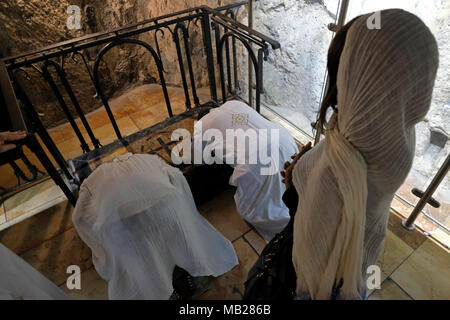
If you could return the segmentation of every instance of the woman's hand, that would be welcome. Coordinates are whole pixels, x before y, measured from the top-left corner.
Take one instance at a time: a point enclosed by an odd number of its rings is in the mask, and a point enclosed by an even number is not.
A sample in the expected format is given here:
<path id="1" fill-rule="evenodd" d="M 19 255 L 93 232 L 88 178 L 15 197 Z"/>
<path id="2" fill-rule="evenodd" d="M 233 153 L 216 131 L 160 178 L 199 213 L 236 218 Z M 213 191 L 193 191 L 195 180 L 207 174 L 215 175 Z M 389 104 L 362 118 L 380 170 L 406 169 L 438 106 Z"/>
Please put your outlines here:
<path id="1" fill-rule="evenodd" d="M 6 144 L 6 142 L 15 141 L 23 139 L 27 136 L 25 131 L 20 131 L 12 132 L 8 131 L 6 132 L 0 132 L 0 153 L 8 151 L 13 149 L 17 146 L 15 144 L 11 144 L 11 143 Z"/>
<path id="2" fill-rule="evenodd" d="M 312 144 L 310 141 L 309 143 L 303 146 L 298 154 L 293 155 L 291 158 L 293 161 L 291 162 L 287 161 L 284 165 L 284 171 L 281 171 L 281 176 L 283 177 L 282 181 L 286 186 L 286 188 L 293 186 L 292 177 L 292 172 L 298 160 L 307 152 L 312 149 Z"/>

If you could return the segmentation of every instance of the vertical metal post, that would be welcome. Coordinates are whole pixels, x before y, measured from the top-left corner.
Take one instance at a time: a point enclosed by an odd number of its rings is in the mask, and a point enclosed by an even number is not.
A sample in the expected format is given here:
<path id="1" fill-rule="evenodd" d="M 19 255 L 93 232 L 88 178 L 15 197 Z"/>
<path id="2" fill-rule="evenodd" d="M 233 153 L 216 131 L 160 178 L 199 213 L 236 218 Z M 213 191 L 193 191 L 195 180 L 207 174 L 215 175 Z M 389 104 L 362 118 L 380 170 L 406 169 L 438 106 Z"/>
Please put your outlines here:
<path id="1" fill-rule="evenodd" d="M 55 62 L 51 60 L 47 60 L 42 67 L 44 77 L 48 80 L 53 90 L 57 90 L 56 95 L 60 95 L 58 88 L 54 87 L 54 83 L 53 79 L 48 70 L 49 66 L 53 66 L 71 101 L 75 109 L 93 144 L 95 148 L 100 148 L 100 143 L 94 134 L 90 126 L 72 89 L 61 66 Z M 89 71 L 90 78 L 92 76 Z"/>
<path id="2" fill-rule="evenodd" d="M 186 101 L 185 102 L 186 108 L 189 109 L 191 108 L 190 98 L 189 94 L 187 81 L 185 73 L 184 65 L 183 60 L 181 46 L 179 38 L 178 31 L 181 28 L 183 32 L 183 36 L 185 36 L 184 32 L 184 28 L 181 24 L 177 24 L 177 25 L 174 30 L 173 35 L 173 39 L 175 43 L 176 49 L 179 65 L 182 82 L 183 87 Z"/>
<path id="3" fill-rule="evenodd" d="M 29 134 L 27 138 L 27 145 L 36 155 L 39 160 L 44 167 L 47 172 L 58 186 L 59 186 L 71 204 L 75 206 L 77 199 L 73 193 L 66 184 L 46 154 L 33 134 Z"/>
<path id="4" fill-rule="evenodd" d="M 236 40 L 233 36 L 232 43 L 233 61 L 233 69 L 235 88 L 235 92 L 237 92 L 239 88 L 238 73 L 238 68 L 237 55 L 236 44 Z"/>
<path id="5" fill-rule="evenodd" d="M 227 99 L 226 85 L 225 82 L 225 73 L 223 61 L 223 51 L 222 53 L 223 48 L 220 29 L 220 25 L 217 23 L 213 22 L 213 27 L 215 32 L 216 50 L 217 57 L 218 61 L 220 78 L 221 82 L 222 98 L 222 103 L 225 103 Z M 225 38 L 224 41 L 227 41 L 228 38 Z"/>
<path id="6" fill-rule="evenodd" d="M 207 64 L 209 81 L 211 98 L 213 101 L 217 102 L 217 91 L 215 78 L 214 63 L 212 45 L 211 33 L 210 26 L 210 20 L 208 11 L 203 10 L 203 17 L 201 21 L 202 25 L 203 37 L 204 46 L 207 60 Z"/>
<path id="7" fill-rule="evenodd" d="M 186 28 L 183 31 L 184 41 L 185 51 L 188 67 L 190 78 L 192 93 L 193 98 L 195 106 L 199 106 L 200 102 L 197 93 L 195 83 L 195 78 L 192 63 L 189 40 L 189 30 L 190 29 Z"/>
<path id="8" fill-rule="evenodd" d="M 103 92 L 98 81 L 95 81 L 94 84 L 95 87 L 99 96 L 102 101 L 108 116 L 115 132 L 117 137 L 119 140 L 123 140 L 123 138 L 119 129 L 116 121 L 112 112 L 107 98 Z"/>
<path id="9" fill-rule="evenodd" d="M 44 64 L 42 68 L 43 73 L 42 74 L 44 78 L 49 85 L 56 97 L 64 113 L 80 142 L 80 146 L 83 152 L 89 152 L 90 149 L 72 115 L 63 97 L 51 75 L 47 68 L 48 64 Z"/>
<path id="10" fill-rule="evenodd" d="M 228 88 L 228 92 L 231 93 L 232 93 L 232 86 L 231 67 L 231 63 L 229 43 L 229 39 L 227 38 L 225 45 L 226 45 L 226 54 L 227 72 Z"/>
<path id="11" fill-rule="evenodd" d="M 425 206 L 429 201 L 440 184 L 448 172 L 450 168 L 450 154 L 449 154 L 443 164 L 440 168 L 430 184 L 419 201 L 410 215 L 404 222 L 403 220 L 403 225 L 406 229 L 410 230 L 414 230 L 414 223 L 418 216 L 422 211 Z"/>
<path id="12" fill-rule="evenodd" d="M 253 68 L 251 59 L 249 54 L 248 61 L 248 83 L 249 97 L 249 101 L 250 107 L 253 107 L 253 94 L 252 90 L 253 83 L 252 85 L 253 71 L 252 67 Z M 249 0 L 248 3 L 248 27 L 252 29 L 253 29 L 253 0 Z M 252 44 L 250 42 L 250 48 L 252 48 Z"/>
<path id="13" fill-rule="evenodd" d="M 350 0 L 341 0 L 341 6 L 339 10 L 339 14 L 337 24 L 338 27 L 342 27 L 345 23 L 346 18 L 347 16 Z"/>
<path id="14" fill-rule="evenodd" d="M 237 57 L 236 42 L 236 38 L 232 36 L 232 48 L 233 66 L 234 86 L 235 90 L 234 92 L 237 92 L 239 85 L 238 76 Z M 228 10 L 230 11 L 227 11 L 227 15 L 228 15 L 235 21 L 237 20 L 236 15 L 232 10 Z M 230 89 L 232 86 L 230 83 L 229 85 Z M 230 93 L 233 93 L 231 90 Z"/>

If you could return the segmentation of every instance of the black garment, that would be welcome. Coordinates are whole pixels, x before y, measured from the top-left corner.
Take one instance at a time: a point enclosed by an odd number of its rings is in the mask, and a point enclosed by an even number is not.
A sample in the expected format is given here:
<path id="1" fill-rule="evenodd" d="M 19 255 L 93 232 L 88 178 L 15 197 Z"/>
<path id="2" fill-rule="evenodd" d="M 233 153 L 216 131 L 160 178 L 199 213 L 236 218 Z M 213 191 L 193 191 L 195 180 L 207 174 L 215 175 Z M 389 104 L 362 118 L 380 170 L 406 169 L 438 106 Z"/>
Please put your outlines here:
<path id="1" fill-rule="evenodd" d="M 295 298 L 296 276 L 292 261 L 293 233 L 293 220 L 298 204 L 298 195 L 294 187 L 290 187 L 285 192 L 283 196 L 283 201 L 288 208 L 291 218 L 287 226 L 268 243 L 248 275 L 248 279 L 245 284 L 244 300 L 287 300 Z"/>
<path id="2" fill-rule="evenodd" d="M 284 194 L 283 195 L 282 199 L 284 203 L 289 210 L 289 215 L 290 213 L 292 223 L 293 223 L 293 219 L 297 210 L 299 198 L 296 190 L 294 186 L 290 186 L 292 187 L 287 188 Z"/>

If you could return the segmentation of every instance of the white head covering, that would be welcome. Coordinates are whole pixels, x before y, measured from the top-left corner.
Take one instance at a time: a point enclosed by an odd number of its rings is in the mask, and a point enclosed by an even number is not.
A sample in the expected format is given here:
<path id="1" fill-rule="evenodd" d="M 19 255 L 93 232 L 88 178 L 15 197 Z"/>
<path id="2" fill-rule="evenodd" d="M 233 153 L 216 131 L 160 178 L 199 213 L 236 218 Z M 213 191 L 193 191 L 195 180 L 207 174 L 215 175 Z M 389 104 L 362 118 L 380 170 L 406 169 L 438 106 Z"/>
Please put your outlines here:
<path id="1" fill-rule="evenodd" d="M 200 215 L 196 208 L 188 183 L 179 169 L 170 166 L 157 156 L 141 154 L 134 155 L 128 154 L 116 158 L 111 162 L 99 166 L 82 184 L 78 201 L 73 214 L 73 222 L 81 238 L 91 248 L 94 266 L 101 277 L 108 281 L 108 298 L 113 299 L 168 299 L 172 293 L 172 275 L 175 265 L 184 269 L 194 276 L 218 276 L 228 271 L 239 263 L 232 244 Z"/>
<path id="2" fill-rule="evenodd" d="M 340 61 L 337 80 L 338 98 L 338 111 L 330 120 L 325 140 L 321 142 L 301 159 L 294 169 L 293 181 L 299 195 L 299 204 L 294 224 L 294 237 L 293 260 L 297 275 L 297 293 L 316 299 L 329 299 L 334 285 L 343 279 L 340 297 L 346 299 L 360 299 L 365 287 L 364 282 L 367 267 L 375 263 L 381 250 L 386 231 L 390 204 L 397 189 L 401 186 L 411 167 L 415 148 L 415 132 L 414 125 L 423 119 L 429 109 L 438 63 L 438 50 L 436 42 L 430 31 L 417 16 L 399 9 L 381 11 L 381 29 L 367 29 L 366 20 L 371 14 L 359 17 L 349 29 Z"/>

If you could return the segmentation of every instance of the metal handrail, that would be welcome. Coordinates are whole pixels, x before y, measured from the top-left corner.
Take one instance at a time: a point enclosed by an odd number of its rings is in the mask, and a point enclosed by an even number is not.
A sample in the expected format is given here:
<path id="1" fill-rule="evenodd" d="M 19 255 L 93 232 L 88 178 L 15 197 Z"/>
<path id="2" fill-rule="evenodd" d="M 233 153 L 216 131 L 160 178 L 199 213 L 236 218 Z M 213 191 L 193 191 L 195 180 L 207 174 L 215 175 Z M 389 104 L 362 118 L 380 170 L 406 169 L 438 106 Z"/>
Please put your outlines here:
<path id="1" fill-rule="evenodd" d="M 414 223 L 420 213 L 422 213 L 425 206 L 429 201 L 440 184 L 448 172 L 450 168 L 450 154 L 449 154 L 443 164 L 440 168 L 428 187 L 408 218 L 402 223 L 404 227 L 409 230 L 414 230 Z"/>

